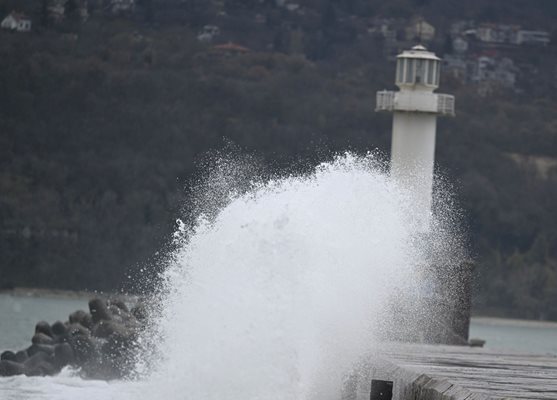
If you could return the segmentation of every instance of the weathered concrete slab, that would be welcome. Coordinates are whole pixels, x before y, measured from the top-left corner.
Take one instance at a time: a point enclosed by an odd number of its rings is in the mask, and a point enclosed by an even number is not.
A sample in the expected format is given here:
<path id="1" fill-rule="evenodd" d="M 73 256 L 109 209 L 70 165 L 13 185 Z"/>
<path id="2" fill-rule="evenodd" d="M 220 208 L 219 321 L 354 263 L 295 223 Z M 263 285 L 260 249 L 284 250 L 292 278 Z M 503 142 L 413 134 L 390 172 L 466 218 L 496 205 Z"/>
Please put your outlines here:
<path id="1" fill-rule="evenodd" d="M 497 351 L 459 346 L 392 344 L 386 344 L 379 353 L 369 355 L 370 363 L 364 363 L 358 376 L 356 395 L 348 396 L 359 400 L 369 400 L 369 388 L 371 379 L 390 380 L 394 382 L 393 393 L 393 400 L 455 400 L 550 399 L 557 400 L 557 355 L 525 354 L 508 351 Z"/>

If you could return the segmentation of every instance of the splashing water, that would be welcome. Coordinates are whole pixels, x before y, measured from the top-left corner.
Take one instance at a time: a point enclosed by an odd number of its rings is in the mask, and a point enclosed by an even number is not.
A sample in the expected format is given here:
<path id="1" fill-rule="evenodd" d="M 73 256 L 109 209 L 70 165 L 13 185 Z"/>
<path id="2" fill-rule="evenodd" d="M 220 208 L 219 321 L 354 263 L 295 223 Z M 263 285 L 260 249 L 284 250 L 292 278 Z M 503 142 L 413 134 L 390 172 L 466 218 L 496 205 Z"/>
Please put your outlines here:
<path id="1" fill-rule="evenodd" d="M 449 235 L 445 232 L 421 241 L 412 220 L 412 199 L 391 181 L 375 156 L 359 157 L 348 154 L 320 165 L 311 174 L 272 179 L 255 184 L 249 170 L 243 175 L 226 163 L 207 179 L 197 198 L 198 219 L 191 226 L 182 224 L 175 237 L 178 248 L 164 274 L 159 302 L 150 326 L 143 338 L 144 345 L 152 354 L 137 365 L 142 377 L 138 381 L 109 386 L 106 392 L 109 399 L 117 391 L 120 398 L 156 398 L 194 400 L 314 400 L 340 399 L 344 377 L 361 358 L 373 350 L 379 337 L 385 337 L 393 298 L 403 301 L 420 280 L 420 267 L 428 262 L 429 243 L 435 242 L 435 252 L 440 253 Z M 96 391 L 95 398 L 105 398 Z"/>
<path id="2" fill-rule="evenodd" d="M 339 399 L 343 377 L 361 356 L 372 349 L 379 330 L 383 329 L 390 299 L 417 280 L 418 267 L 425 262 L 424 246 L 416 239 L 416 230 L 412 223 L 412 201 L 387 177 L 374 156 L 360 158 L 346 154 L 333 162 L 318 166 L 312 175 L 271 180 L 263 184 L 254 184 L 246 193 L 233 195 L 226 206 L 213 216 L 201 216 L 192 230 L 182 235 L 182 246 L 165 275 L 166 293 L 153 336 L 165 338 L 158 352 L 163 356 L 153 377 L 167 398 L 208 399 Z"/>

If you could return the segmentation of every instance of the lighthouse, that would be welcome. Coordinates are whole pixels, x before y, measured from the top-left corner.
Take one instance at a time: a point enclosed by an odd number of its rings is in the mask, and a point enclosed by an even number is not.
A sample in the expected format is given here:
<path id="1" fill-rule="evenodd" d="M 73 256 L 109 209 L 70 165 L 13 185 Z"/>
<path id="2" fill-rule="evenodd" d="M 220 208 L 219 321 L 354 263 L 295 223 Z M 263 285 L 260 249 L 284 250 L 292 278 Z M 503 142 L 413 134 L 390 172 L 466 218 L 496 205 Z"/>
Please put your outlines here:
<path id="1" fill-rule="evenodd" d="M 376 111 L 394 112 L 392 132 L 391 163 L 390 170 L 391 175 L 410 195 L 415 206 L 414 215 L 418 230 L 427 232 L 430 227 L 436 129 L 437 116 L 454 116 L 454 95 L 433 93 L 439 87 L 440 67 L 440 59 L 420 44 L 409 50 L 403 51 L 397 58 L 395 83 L 400 91 L 377 91 Z"/>

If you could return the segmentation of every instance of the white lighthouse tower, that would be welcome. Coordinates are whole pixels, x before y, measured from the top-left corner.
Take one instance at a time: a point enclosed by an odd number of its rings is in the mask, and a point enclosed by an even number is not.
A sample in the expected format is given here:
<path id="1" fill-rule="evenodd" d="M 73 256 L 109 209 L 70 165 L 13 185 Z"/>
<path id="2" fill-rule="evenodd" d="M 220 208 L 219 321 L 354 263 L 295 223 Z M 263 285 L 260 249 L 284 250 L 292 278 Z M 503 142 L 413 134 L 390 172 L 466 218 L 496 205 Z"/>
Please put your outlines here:
<path id="1" fill-rule="evenodd" d="M 377 91 L 376 111 L 390 111 L 394 113 L 392 133 L 391 166 L 391 176 L 395 179 L 409 192 L 416 207 L 414 212 L 418 229 L 422 231 L 429 231 L 431 212 L 436 126 L 437 116 L 454 115 L 454 95 L 432 93 L 438 88 L 440 72 L 440 60 L 434 53 L 427 51 L 425 47 L 419 45 L 398 55 L 395 82 L 401 91 Z"/>

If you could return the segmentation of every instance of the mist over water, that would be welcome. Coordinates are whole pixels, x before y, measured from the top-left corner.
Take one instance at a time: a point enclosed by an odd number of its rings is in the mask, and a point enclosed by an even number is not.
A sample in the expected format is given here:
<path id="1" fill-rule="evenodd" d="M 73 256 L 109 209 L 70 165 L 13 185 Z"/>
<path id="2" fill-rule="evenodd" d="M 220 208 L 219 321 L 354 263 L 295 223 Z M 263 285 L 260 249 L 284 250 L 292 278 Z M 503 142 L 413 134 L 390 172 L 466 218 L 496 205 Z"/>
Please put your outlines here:
<path id="1" fill-rule="evenodd" d="M 153 322 L 150 336 L 163 341 L 157 347 L 157 362 L 147 367 L 156 369 L 150 378 L 156 391 L 165 397 L 198 400 L 223 399 L 339 399 L 343 380 L 356 362 L 373 350 L 378 338 L 388 339 L 393 301 L 413 307 L 412 300 L 421 285 L 421 267 L 427 263 L 434 242 L 438 253 L 444 253 L 445 231 L 439 238 L 429 235 L 426 243 L 412 222 L 413 200 L 392 182 L 375 156 L 359 157 L 347 154 L 329 163 L 320 164 L 313 173 L 258 182 L 242 162 L 218 163 L 197 195 L 198 217 L 192 225 L 182 224 L 175 237 L 179 248 L 165 273 L 158 316 Z"/>

